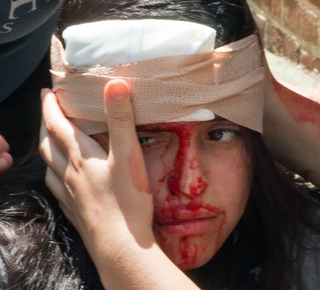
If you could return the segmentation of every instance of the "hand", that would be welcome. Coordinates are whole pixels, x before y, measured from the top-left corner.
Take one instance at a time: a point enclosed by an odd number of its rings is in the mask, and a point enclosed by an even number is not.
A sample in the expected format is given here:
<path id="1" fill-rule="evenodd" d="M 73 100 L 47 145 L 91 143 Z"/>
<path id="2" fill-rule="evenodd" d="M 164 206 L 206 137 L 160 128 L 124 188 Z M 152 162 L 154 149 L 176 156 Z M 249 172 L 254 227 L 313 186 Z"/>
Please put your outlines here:
<path id="1" fill-rule="evenodd" d="M 106 86 L 104 95 L 106 118 L 109 130 L 109 152 L 108 156 L 102 147 L 91 138 L 84 134 L 64 117 L 60 109 L 54 94 L 49 90 L 43 91 L 43 123 L 41 128 L 40 145 L 40 151 L 49 166 L 46 178 L 47 184 L 59 202 L 61 208 L 67 217 L 79 232 L 99 272 L 102 282 L 106 289 L 133 289 L 164 290 L 168 289 L 187 290 L 198 289 L 189 278 L 174 265 L 161 250 L 155 240 L 152 230 L 153 209 L 152 196 L 150 190 L 142 153 L 135 130 L 134 118 L 131 106 L 129 89 L 125 82 L 120 80 L 109 81 Z"/>
<path id="2" fill-rule="evenodd" d="M 12 156 L 8 153 L 10 148 L 9 145 L 4 138 L 0 135 L 0 172 L 2 172 L 7 169 L 12 165 L 13 161 L 13 160 Z"/>
<path id="3" fill-rule="evenodd" d="M 43 122 L 41 130 L 40 150 L 42 155 L 49 167 L 46 178 L 47 185 L 58 200 L 61 208 L 69 220 L 77 229 L 85 241 L 95 233 L 97 228 L 104 228 L 105 233 L 104 237 L 108 237 L 115 242 L 125 234 L 134 234 L 136 238 L 143 237 L 141 241 L 145 241 L 145 235 L 152 232 L 153 204 L 142 153 L 135 130 L 134 119 L 131 106 L 129 88 L 122 80 L 116 80 L 108 83 L 105 89 L 105 108 L 110 140 L 109 156 L 97 142 L 83 133 L 66 119 L 60 109 L 54 94 L 49 90 L 44 91 L 43 106 Z"/>

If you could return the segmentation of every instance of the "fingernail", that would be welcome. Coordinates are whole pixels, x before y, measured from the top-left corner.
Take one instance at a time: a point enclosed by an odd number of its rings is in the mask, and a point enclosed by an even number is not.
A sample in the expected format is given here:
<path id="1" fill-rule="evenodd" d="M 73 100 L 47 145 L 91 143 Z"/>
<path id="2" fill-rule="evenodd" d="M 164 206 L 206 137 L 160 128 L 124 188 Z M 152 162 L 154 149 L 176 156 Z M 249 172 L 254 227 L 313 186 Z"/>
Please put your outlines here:
<path id="1" fill-rule="evenodd" d="M 110 98 L 117 101 L 121 101 L 128 97 L 129 91 L 129 90 L 125 82 L 121 80 L 115 80 L 108 83 L 108 87 L 107 92 Z"/>

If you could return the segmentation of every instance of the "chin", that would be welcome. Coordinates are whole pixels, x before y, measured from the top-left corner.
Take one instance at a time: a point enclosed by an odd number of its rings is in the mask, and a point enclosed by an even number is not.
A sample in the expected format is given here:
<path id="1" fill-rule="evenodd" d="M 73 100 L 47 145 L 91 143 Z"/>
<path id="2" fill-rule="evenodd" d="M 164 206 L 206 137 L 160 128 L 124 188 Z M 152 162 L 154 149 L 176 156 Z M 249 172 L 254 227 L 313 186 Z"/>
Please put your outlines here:
<path id="1" fill-rule="evenodd" d="M 197 268 L 202 266 L 209 262 L 218 250 L 213 240 L 208 238 L 194 236 L 192 237 L 188 236 L 184 237 L 173 236 L 165 238 L 161 235 L 156 235 L 159 244 L 161 248 L 171 261 L 180 269 L 184 271 Z"/>
<path id="2" fill-rule="evenodd" d="M 210 261 L 214 255 L 214 253 L 207 253 L 203 252 L 203 253 L 197 255 L 185 257 L 186 256 L 176 255 L 172 257 L 168 256 L 171 260 L 180 270 L 184 271 L 194 269 L 200 267 L 204 265 Z"/>
<path id="3" fill-rule="evenodd" d="M 176 265 L 180 270 L 185 271 L 195 269 L 200 267 L 206 264 L 211 260 L 213 256 L 208 257 L 210 258 L 200 259 L 196 261 L 198 262 L 190 264 L 183 262 L 179 264 L 176 264 Z"/>

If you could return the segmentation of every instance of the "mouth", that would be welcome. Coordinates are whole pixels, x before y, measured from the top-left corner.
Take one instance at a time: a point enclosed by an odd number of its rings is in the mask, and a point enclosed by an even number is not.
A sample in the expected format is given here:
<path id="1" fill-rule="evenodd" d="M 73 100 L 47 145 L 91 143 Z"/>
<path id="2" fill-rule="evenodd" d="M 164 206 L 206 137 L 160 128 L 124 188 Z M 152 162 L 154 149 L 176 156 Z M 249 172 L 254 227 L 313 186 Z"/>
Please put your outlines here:
<path id="1" fill-rule="evenodd" d="M 167 208 L 156 211 L 153 226 L 155 232 L 166 232 L 170 234 L 178 235 L 182 236 L 191 235 L 200 235 L 211 231 L 215 229 L 218 222 L 225 215 L 225 211 L 215 207 L 208 205 L 201 205 L 190 204 L 182 205 L 181 204 Z"/>
<path id="2" fill-rule="evenodd" d="M 171 220 L 163 221 L 165 222 L 154 223 L 153 227 L 155 232 L 165 232 L 172 235 L 186 236 L 195 235 L 202 235 L 213 230 L 215 228 L 215 224 L 218 218 L 218 215 L 214 216 L 179 220 L 174 220 L 176 221 Z"/>

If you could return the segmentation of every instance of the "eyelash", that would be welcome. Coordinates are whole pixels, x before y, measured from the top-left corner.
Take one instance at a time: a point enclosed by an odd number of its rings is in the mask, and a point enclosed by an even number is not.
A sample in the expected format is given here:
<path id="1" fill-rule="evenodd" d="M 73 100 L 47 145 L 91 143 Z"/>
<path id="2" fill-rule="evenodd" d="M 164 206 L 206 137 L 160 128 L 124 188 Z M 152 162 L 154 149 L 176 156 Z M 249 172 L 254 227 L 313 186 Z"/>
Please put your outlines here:
<path id="1" fill-rule="evenodd" d="M 144 148 L 150 148 L 151 146 L 159 144 L 163 142 L 161 139 L 154 136 L 138 136 L 138 139 L 141 147 Z M 151 139 L 151 143 L 150 141 Z M 147 141 L 144 141 L 145 140 Z"/>
<path id="2" fill-rule="evenodd" d="M 240 130 L 229 128 L 219 128 L 213 130 L 208 133 L 208 139 L 216 142 L 229 143 L 233 141 L 235 137 L 239 136 L 240 134 Z M 233 134 L 228 136 L 223 136 L 227 134 Z M 227 140 L 222 140 L 223 138 L 227 138 Z M 219 136 L 216 135 L 219 134 Z"/>
<path id="3" fill-rule="evenodd" d="M 240 135 L 240 129 L 227 128 L 223 127 L 221 128 L 213 129 L 207 133 L 207 139 L 214 142 L 228 144 L 228 143 L 232 143 L 235 139 L 236 137 Z M 143 136 L 142 134 L 142 136 L 138 136 L 139 143 L 142 148 L 151 148 L 151 147 L 162 143 L 166 141 L 162 137 L 157 135 L 153 136 L 147 135 Z M 227 140 L 223 140 L 223 138 L 225 139 Z"/>

